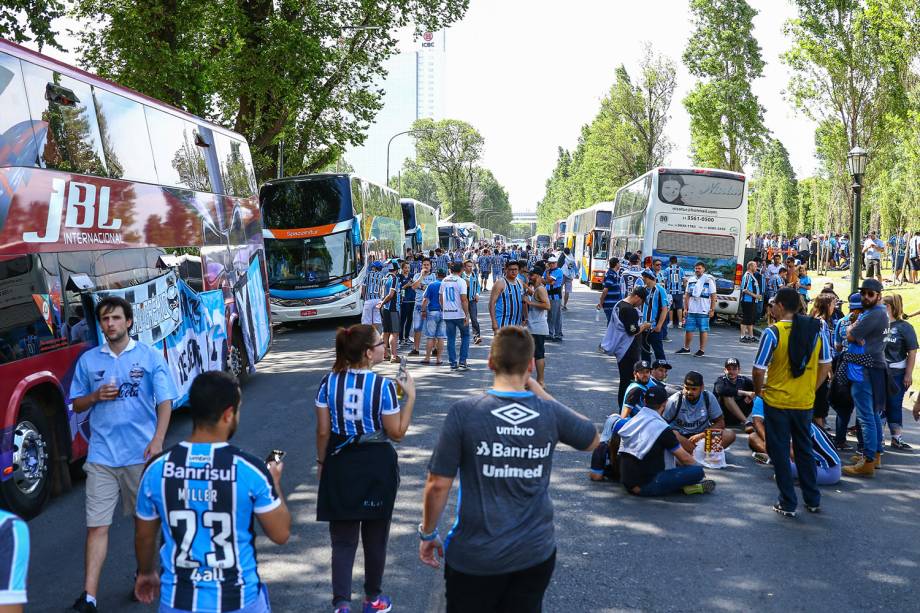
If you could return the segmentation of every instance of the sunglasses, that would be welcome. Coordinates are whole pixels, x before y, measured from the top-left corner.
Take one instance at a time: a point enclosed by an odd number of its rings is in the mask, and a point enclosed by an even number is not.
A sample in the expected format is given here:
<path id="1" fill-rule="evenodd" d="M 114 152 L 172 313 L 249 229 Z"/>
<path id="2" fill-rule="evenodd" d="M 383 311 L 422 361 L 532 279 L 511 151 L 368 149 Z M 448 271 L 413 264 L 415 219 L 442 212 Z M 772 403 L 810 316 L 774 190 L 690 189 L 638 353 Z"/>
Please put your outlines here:
<path id="1" fill-rule="evenodd" d="M 377 343 L 372 345 L 371 348 L 374 349 L 381 346 L 385 345 L 385 342 L 381 340 L 381 341 Z"/>
<path id="2" fill-rule="evenodd" d="M 877 295 L 877 292 L 870 290 L 860 290 L 860 295 L 863 296 L 869 297 L 873 297 Z"/>

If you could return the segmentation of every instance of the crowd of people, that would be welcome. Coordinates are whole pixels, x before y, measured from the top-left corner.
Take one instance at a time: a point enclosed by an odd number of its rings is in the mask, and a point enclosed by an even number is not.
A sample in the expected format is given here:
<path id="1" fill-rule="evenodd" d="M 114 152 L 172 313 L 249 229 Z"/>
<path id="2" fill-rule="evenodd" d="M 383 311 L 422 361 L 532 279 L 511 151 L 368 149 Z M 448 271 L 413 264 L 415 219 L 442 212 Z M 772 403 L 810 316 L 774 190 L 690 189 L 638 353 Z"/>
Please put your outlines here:
<path id="1" fill-rule="evenodd" d="M 418 534 L 420 562 L 444 571 L 448 611 L 538 611 L 554 569 L 556 554 L 549 486 L 553 452 L 559 441 L 591 454 L 590 480 L 619 482 L 628 494 L 642 497 L 714 493 L 715 483 L 705 473 L 744 432 L 754 461 L 773 468 L 778 493 L 775 512 L 793 518 L 797 511 L 796 478 L 808 513 L 821 512 L 821 487 L 844 477 L 871 478 L 882 467 L 885 419 L 892 449 L 910 450 L 902 435 L 902 405 L 916 357 L 917 337 L 905 318 L 900 297 L 871 277 L 848 299 L 846 316 L 831 288 L 810 299 L 810 281 L 797 262 L 793 284 L 779 254 L 764 272 L 751 261 L 742 280 L 743 341 L 759 344 L 748 377 L 737 357 L 725 360 L 722 374 L 709 383 L 697 368 L 686 371 L 678 386 L 667 382 L 672 368 L 664 349 L 670 327 L 685 330 L 676 353 L 704 355 L 716 299 L 716 284 L 701 261 L 687 275 L 674 257 L 666 263 L 634 253 L 611 261 L 595 311 L 607 320 L 599 351 L 616 358 L 619 374 L 617 401 L 599 434 L 592 421 L 555 400 L 546 386 L 545 343 L 563 340 L 563 323 L 578 265 L 570 253 L 482 246 L 459 252 L 407 253 L 404 259 L 373 263 L 364 284 L 364 321 L 336 331 L 334 364 L 316 391 L 317 520 L 328 523 L 331 549 L 331 605 L 336 613 L 351 612 L 353 567 L 360 542 L 364 553 L 363 613 L 390 612 L 394 604 L 383 588 L 388 542 L 399 481 L 398 455 L 393 445 L 410 433 L 417 397 L 415 383 L 399 353 L 404 350 L 427 366 L 448 363 L 452 371 L 469 370 L 470 344 L 483 342 L 478 302 L 485 299 L 492 331 L 487 362 L 493 386 L 450 405 L 429 461 Z M 94 314 L 106 341 L 80 356 L 70 392 L 77 412 L 92 411 L 86 487 L 86 563 L 84 588 L 72 610 L 95 613 L 109 530 L 118 500 L 135 519 L 136 581 L 131 595 L 144 603 L 159 600 L 160 611 L 270 612 L 269 590 L 259 577 L 253 527 L 258 522 L 267 538 L 282 545 L 291 535 L 291 518 L 282 489 L 283 451 L 262 460 L 228 443 L 240 423 L 242 397 L 235 379 L 214 371 L 197 376 L 188 395 L 193 431 L 179 444 L 163 449 L 176 391 L 161 354 L 127 336 L 133 317 L 131 304 L 113 296 L 100 301 Z M 9 591 L 24 590 L 29 533 L 15 516 L 1 516 L 0 529 L 12 568 Z M 454 526 L 442 541 L 438 527 L 455 478 L 464 481 Z M 378 374 L 374 368 L 386 360 L 402 364 L 394 380 Z M 762 302 L 768 321 L 758 339 L 752 328 Z M 856 413 L 856 449 L 846 441 L 852 413 Z M 831 408 L 838 415 L 833 431 L 825 421 Z"/>

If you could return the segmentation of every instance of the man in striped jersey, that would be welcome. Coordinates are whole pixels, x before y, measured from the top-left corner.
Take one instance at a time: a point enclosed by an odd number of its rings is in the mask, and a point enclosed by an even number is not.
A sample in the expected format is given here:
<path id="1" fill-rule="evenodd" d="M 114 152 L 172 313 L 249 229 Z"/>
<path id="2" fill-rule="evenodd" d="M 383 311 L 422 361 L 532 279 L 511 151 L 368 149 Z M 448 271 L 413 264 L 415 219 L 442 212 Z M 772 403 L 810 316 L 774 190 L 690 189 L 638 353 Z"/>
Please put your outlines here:
<path id="1" fill-rule="evenodd" d="M 643 360 L 651 361 L 651 354 L 653 350 L 656 359 L 661 360 L 667 359 L 663 348 L 661 333 L 668 315 L 668 303 L 665 289 L 657 283 L 657 277 L 655 273 L 649 270 L 645 270 L 641 273 L 648 295 L 643 307 L 641 321 L 651 323 L 651 328 L 645 333 L 645 337 L 641 341 L 641 356 Z"/>
<path id="2" fill-rule="evenodd" d="M 504 253 L 496 249 L 491 258 L 491 262 L 493 282 L 493 292 L 496 284 L 502 276 L 507 259 L 507 254 Z"/>
<path id="3" fill-rule="evenodd" d="M 0 608 L 5 612 L 14 613 L 21 613 L 23 604 L 27 603 L 27 595 L 26 591 L 30 549 L 30 540 L 28 527 L 26 523 L 15 515 L 6 511 L 0 510 Z"/>
<path id="4" fill-rule="evenodd" d="M 602 292 L 600 296 L 597 308 L 604 311 L 606 318 L 607 324 L 609 324 L 611 313 L 614 307 L 623 297 L 623 280 L 620 271 L 620 260 L 615 257 L 609 259 L 608 264 L 608 269 L 605 274 Z"/>
<path id="5" fill-rule="evenodd" d="M 671 256 L 669 259 L 669 266 L 663 273 L 665 280 L 665 287 L 670 297 L 670 312 L 675 314 L 674 327 L 682 327 L 684 295 L 684 282 L 685 272 L 680 266 L 677 256 Z"/>
<path id="6" fill-rule="evenodd" d="M 435 257 L 432 262 L 433 267 L 436 271 L 442 269 L 447 270 L 451 259 L 448 253 L 444 252 L 440 247 L 435 250 Z"/>
<path id="7" fill-rule="evenodd" d="M 283 464 L 279 461 L 266 462 L 227 443 L 239 425 L 240 391 L 234 379 L 218 370 L 196 376 L 188 393 L 193 426 L 192 436 L 158 455 L 146 468 L 139 489 L 136 510 L 136 547 L 138 571 L 134 593 L 140 601 L 149 604 L 160 594 L 160 613 L 172 613 L 186 611 L 217 613 L 243 610 L 247 613 L 266 613 L 270 611 L 268 592 L 259 575 L 254 541 L 253 516 L 258 520 L 266 537 L 278 544 L 286 543 L 290 534 L 291 516 L 285 504 L 280 486 Z M 158 532 L 163 540 L 160 554 L 161 576 L 155 573 Z"/>
<path id="8" fill-rule="evenodd" d="M 491 269 L 491 258 L 489 249 L 484 249 L 477 259 L 477 263 L 481 277 L 481 287 L 483 291 L 488 290 L 488 280 Z"/>
<path id="9" fill-rule="evenodd" d="M 490 294 L 489 309 L 493 333 L 497 333 L 499 329 L 506 326 L 520 325 L 527 320 L 526 306 L 523 300 L 524 287 L 518 278 L 519 266 L 516 261 L 510 260 L 504 270 L 504 276 L 496 280 Z"/>
<path id="10" fill-rule="evenodd" d="M 478 321 L 478 296 L 480 292 L 480 282 L 479 277 L 476 273 L 473 261 L 468 259 L 464 263 L 464 277 L 467 282 L 468 290 L 468 301 L 469 315 L 473 333 L 473 343 L 478 345 L 482 343 L 480 325 Z"/>
<path id="11" fill-rule="evenodd" d="M 381 299 L 381 286 L 384 278 L 383 267 L 383 263 L 379 261 L 374 261 L 370 266 L 366 274 L 362 290 L 363 309 L 361 323 L 363 324 L 372 325 L 380 331 L 382 321 L 380 312 L 378 305 Z"/>

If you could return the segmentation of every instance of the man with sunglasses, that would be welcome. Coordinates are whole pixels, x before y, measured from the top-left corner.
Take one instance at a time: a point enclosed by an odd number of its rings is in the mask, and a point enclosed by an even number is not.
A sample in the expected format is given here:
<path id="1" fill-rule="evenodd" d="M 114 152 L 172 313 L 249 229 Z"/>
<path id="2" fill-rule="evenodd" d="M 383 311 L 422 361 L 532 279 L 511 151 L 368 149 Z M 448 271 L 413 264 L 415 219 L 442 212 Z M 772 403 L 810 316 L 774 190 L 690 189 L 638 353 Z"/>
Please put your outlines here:
<path id="1" fill-rule="evenodd" d="M 864 451 L 862 455 L 854 456 L 852 466 L 843 467 L 844 473 L 851 476 L 873 477 L 876 468 L 880 467 L 883 435 L 880 413 L 886 409 L 887 387 L 887 369 L 884 351 L 885 347 L 884 334 L 889 324 L 886 308 L 882 301 L 883 284 L 876 279 L 870 278 L 864 280 L 860 288 L 860 296 L 864 311 L 847 330 L 847 342 L 861 345 L 866 357 L 860 363 L 848 362 L 848 377 L 851 383 L 850 388 L 863 438 Z"/>

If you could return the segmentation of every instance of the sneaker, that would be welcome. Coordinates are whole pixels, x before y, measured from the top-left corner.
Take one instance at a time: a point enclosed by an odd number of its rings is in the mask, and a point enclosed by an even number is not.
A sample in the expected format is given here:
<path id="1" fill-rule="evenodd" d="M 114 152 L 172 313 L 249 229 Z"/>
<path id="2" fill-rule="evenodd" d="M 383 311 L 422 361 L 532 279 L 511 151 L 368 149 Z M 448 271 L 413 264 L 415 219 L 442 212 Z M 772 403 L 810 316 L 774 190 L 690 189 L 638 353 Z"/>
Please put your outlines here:
<path id="1" fill-rule="evenodd" d="M 791 518 L 795 518 L 797 513 L 793 510 L 786 510 L 781 507 L 780 503 L 776 503 L 772 507 L 774 511 L 784 517 Z"/>
<path id="2" fill-rule="evenodd" d="M 380 594 L 375 600 L 371 601 L 366 599 L 364 603 L 363 613 L 389 613 L 392 609 L 392 600 L 387 596 Z"/>
<path id="3" fill-rule="evenodd" d="M 467 371 L 469 370 L 469 366 L 465 363 L 460 363 L 458 366 L 459 370 L 463 371 Z"/>
<path id="4" fill-rule="evenodd" d="M 752 457 L 756 463 L 763 465 L 770 465 L 771 461 L 768 454 L 759 452 L 753 452 Z"/>
<path id="5" fill-rule="evenodd" d="M 705 356 L 705 352 L 702 350 L 699 350 L 693 354 L 697 357 L 701 357 Z"/>
<path id="6" fill-rule="evenodd" d="M 841 443 L 835 443 L 835 447 L 837 451 L 852 451 L 854 447 L 845 442 Z"/>
<path id="7" fill-rule="evenodd" d="M 458 370 L 458 364 L 454 363 L 451 363 L 450 366 L 450 370 L 453 371 Z"/>
<path id="8" fill-rule="evenodd" d="M 690 349 L 688 348 L 681 348 L 674 353 L 679 354 L 688 354 L 690 353 Z"/>
<path id="9" fill-rule="evenodd" d="M 813 514 L 817 514 L 820 513 L 820 506 L 818 505 L 813 506 L 809 505 L 805 505 L 806 511 Z"/>
<path id="10" fill-rule="evenodd" d="M 715 480 L 705 479 L 697 484 L 685 486 L 682 489 L 685 495 L 707 494 L 712 493 L 716 486 Z"/>
<path id="11" fill-rule="evenodd" d="M 912 446 L 905 442 L 899 437 L 895 438 L 893 437 L 891 440 L 890 446 L 892 449 L 903 450 L 907 451 L 912 450 Z"/>
<path id="12" fill-rule="evenodd" d="M 419 356 L 420 354 L 421 353 L 417 350 L 413 349 L 407 354 L 410 356 Z"/>
<path id="13" fill-rule="evenodd" d="M 90 603 L 86 600 L 87 593 L 84 591 L 75 601 L 71 608 L 71 610 L 81 613 L 97 613 L 97 605 Z"/>
<path id="14" fill-rule="evenodd" d="M 478 336 L 474 338 L 473 344 L 478 345 L 482 343 L 482 338 Z"/>

